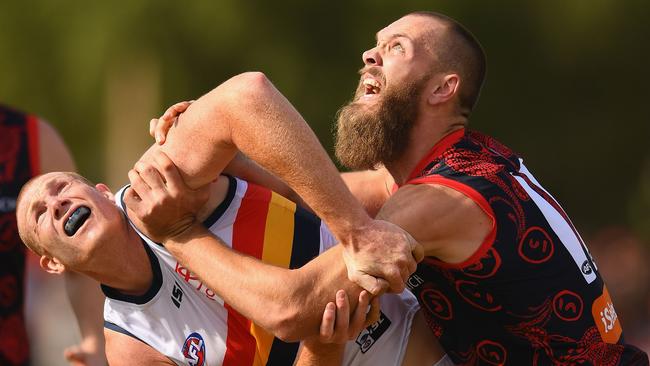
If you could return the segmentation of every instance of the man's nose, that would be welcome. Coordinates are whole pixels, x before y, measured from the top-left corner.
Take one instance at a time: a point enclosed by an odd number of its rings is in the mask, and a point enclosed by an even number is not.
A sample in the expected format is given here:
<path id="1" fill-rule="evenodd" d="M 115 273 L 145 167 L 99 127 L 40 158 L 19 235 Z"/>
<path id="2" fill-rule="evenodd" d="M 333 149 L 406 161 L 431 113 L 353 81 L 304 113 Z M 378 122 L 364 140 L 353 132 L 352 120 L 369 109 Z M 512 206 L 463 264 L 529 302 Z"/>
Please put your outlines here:
<path id="1" fill-rule="evenodd" d="M 49 209 L 50 207 L 52 217 L 56 220 L 60 219 L 66 214 L 69 209 L 71 205 L 71 201 L 54 197 L 52 197 L 48 203 Z"/>
<path id="2" fill-rule="evenodd" d="M 371 49 L 366 51 L 362 54 L 362 58 L 365 65 L 372 66 L 381 66 L 382 64 L 382 60 L 380 55 L 377 49 L 377 47 Z"/>

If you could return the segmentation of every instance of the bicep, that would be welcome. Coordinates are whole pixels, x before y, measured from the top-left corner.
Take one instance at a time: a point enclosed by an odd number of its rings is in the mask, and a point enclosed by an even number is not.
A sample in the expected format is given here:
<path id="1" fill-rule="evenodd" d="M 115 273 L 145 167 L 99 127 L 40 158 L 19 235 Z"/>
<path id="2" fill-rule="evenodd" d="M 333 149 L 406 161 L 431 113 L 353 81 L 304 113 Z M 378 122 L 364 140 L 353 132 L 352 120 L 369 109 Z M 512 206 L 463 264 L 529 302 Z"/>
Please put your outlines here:
<path id="1" fill-rule="evenodd" d="M 445 186 L 432 184 L 421 184 L 402 187 L 389 199 L 378 214 L 379 218 L 395 223 L 411 234 L 424 248 L 426 256 L 434 256 L 451 263 L 461 262 L 472 254 L 488 235 L 493 227 L 493 220 L 478 204 L 465 194 L 459 191 Z"/>
<path id="2" fill-rule="evenodd" d="M 156 350 L 139 340 L 125 334 L 104 328 L 104 333 L 106 341 L 106 345 L 105 349 L 108 362 L 112 366 L 147 365 L 175 365 L 172 361 Z"/>

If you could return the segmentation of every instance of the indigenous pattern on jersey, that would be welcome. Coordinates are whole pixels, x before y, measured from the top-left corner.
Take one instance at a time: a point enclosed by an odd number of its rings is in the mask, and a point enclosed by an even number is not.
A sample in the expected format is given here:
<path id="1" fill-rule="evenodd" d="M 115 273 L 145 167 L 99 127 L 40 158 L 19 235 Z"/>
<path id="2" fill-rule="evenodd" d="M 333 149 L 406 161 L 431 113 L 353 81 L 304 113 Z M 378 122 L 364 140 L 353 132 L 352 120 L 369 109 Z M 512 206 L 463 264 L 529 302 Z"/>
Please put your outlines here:
<path id="1" fill-rule="evenodd" d="M 508 148 L 488 136 L 461 130 L 444 137 L 414 170 L 406 184 L 437 184 L 452 188 L 468 196 L 492 219 L 493 228 L 477 251 L 467 260 L 458 264 L 449 264 L 432 257 L 426 257 L 408 283 L 423 308 L 428 324 L 455 363 L 461 365 L 648 365 L 647 355 L 635 347 L 624 343 L 622 329 L 607 289 L 582 239 L 564 211 L 553 197 L 543 189 L 523 164 L 523 160 Z"/>
<path id="2" fill-rule="evenodd" d="M 19 237 L 15 218 L 16 199 L 21 187 L 32 177 L 39 174 L 38 131 L 38 121 L 36 117 L 23 114 L 0 105 L 0 365 L 25 365 L 29 363 L 29 355 L 28 340 L 25 329 L 23 308 L 24 304 L 24 281 L 26 250 Z"/>
<path id="3" fill-rule="evenodd" d="M 237 312 L 171 256 L 164 248 L 139 233 L 145 242 L 154 274 L 152 288 L 141 297 L 126 296 L 106 286 L 102 287 L 107 297 L 104 314 L 106 327 L 141 340 L 179 364 L 190 365 L 292 365 L 297 354 L 299 343 L 284 343 Z M 230 185 L 226 198 L 203 224 L 233 249 L 284 268 L 299 268 L 321 252 L 335 245 L 335 240 L 321 220 L 272 191 L 235 178 L 229 178 Z M 345 359 L 356 365 L 383 365 L 376 360 L 387 359 L 390 365 L 400 363 L 404 353 L 413 315 L 418 308 L 417 301 L 411 294 L 391 295 L 382 302 L 383 321 L 375 328 L 369 327 L 365 334 L 346 348 Z M 124 187 L 116 196 L 120 207 L 124 207 L 122 201 Z"/>

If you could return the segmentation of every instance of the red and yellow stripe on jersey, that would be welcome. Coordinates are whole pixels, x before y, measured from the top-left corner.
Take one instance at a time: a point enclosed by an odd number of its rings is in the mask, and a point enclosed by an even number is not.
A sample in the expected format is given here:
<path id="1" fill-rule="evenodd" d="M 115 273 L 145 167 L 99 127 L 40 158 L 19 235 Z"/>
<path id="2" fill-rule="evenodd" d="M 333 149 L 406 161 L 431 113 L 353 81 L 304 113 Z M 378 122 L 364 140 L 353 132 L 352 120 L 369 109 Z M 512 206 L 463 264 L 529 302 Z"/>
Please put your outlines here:
<path id="1" fill-rule="evenodd" d="M 232 249 L 259 259 L 266 263 L 286 268 L 298 268 L 319 254 L 321 223 L 319 219 L 285 198 L 265 188 L 249 183 L 246 192 L 241 201 L 233 227 L 232 240 Z M 227 304 L 224 304 L 228 311 L 228 331 L 226 343 L 226 352 L 223 363 L 224 366 L 242 366 L 285 365 L 293 364 L 300 343 L 286 343 L 278 339 L 237 312 Z"/>

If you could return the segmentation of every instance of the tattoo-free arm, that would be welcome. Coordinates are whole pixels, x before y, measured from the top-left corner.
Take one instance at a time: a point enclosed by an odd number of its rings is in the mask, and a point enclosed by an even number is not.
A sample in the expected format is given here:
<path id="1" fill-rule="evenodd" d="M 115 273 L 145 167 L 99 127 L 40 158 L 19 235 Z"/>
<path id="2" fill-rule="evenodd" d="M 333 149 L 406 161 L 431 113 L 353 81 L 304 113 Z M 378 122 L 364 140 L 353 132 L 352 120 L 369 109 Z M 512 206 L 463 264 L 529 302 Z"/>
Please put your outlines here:
<path id="1" fill-rule="evenodd" d="M 404 287 L 404 282 L 416 267 L 416 261 L 422 258 L 420 246 L 400 228 L 385 222 L 372 220 L 346 187 L 332 162 L 303 118 L 263 74 L 254 72 L 238 75 L 228 80 L 190 105 L 169 133 L 167 140 L 160 148 L 169 155 L 180 170 L 184 180 L 193 189 L 214 180 L 239 150 L 266 169 L 286 182 L 329 226 L 346 250 L 345 258 L 350 278 L 375 294 L 389 286 L 394 291 L 400 292 Z"/>
<path id="2" fill-rule="evenodd" d="M 195 224 L 189 230 L 164 242 L 165 247 L 185 266 L 202 280 L 209 287 L 240 313 L 272 333 L 279 338 L 288 341 L 294 341 L 318 334 L 323 309 L 328 302 L 334 301 L 335 292 L 339 289 L 343 289 L 349 294 L 352 306 L 356 309 L 360 288 L 347 280 L 346 269 L 341 256 L 342 249 L 339 245 L 327 251 L 299 269 L 291 270 L 265 264 L 254 258 L 236 252 L 227 247 L 215 236 L 199 224 Z"/>

